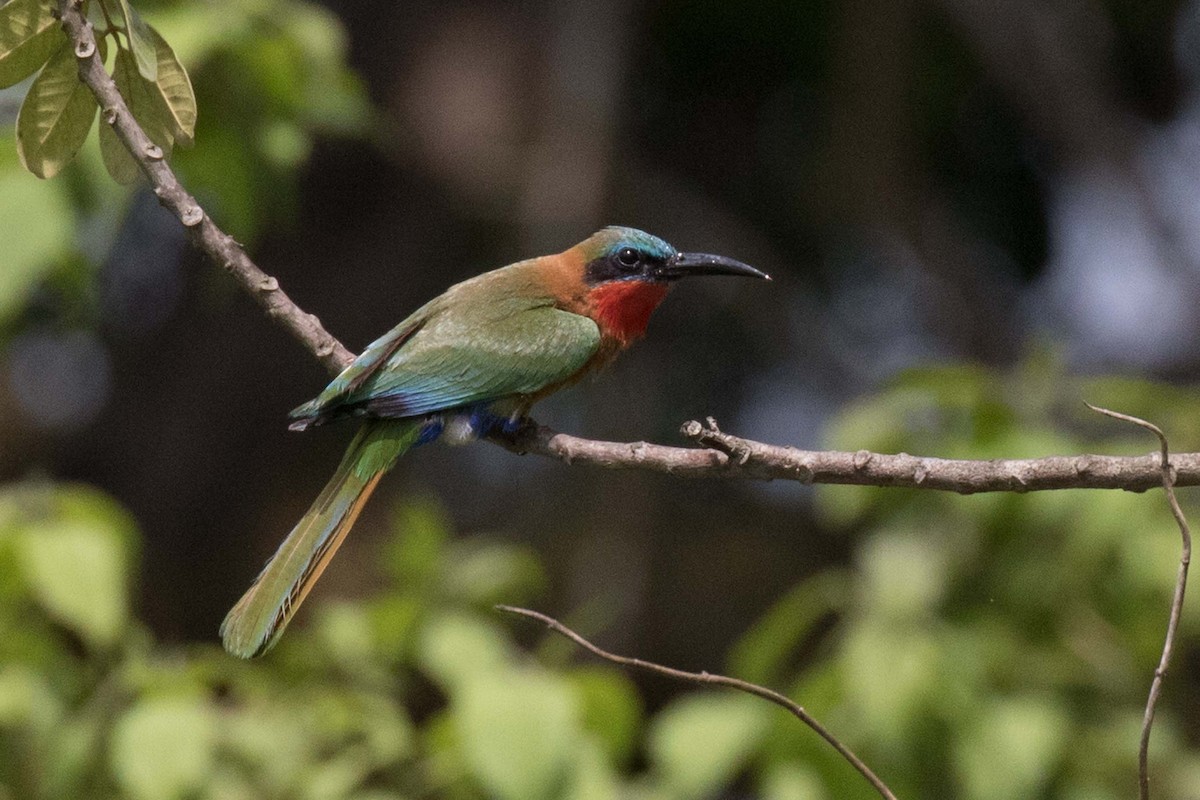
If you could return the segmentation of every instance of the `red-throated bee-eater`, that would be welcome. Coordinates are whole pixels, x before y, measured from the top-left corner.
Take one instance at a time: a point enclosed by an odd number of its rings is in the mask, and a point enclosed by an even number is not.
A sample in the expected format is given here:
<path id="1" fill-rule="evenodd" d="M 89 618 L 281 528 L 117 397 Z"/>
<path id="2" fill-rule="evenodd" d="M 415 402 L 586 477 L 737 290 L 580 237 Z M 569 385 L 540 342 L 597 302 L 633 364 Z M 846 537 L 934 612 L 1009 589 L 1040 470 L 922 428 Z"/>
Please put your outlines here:
<path id="1" fill-rule="evenodd" d="M 345 417 L 366 418 L 329 482 L 222 624 L 220 632 L 227 651 L 244 659 L 263 653 L 274 644 L 339 547 L 379 480 L 409 448 L 441 438 L 456 444 L 495 431 L 515 432 L 534 403 L 607 363 L 645 331 L 650 316 L 677 279 L 702 275 L 768 276 L 749 265 L 721 256 L 680 252 L 661 239 L 635 229 L 609 226 L 562 253 L 526 260 L 468 279 L 430 301 L 372 344 L 314 399 L 291 412 L 291 429 L 300 430 Z"/>

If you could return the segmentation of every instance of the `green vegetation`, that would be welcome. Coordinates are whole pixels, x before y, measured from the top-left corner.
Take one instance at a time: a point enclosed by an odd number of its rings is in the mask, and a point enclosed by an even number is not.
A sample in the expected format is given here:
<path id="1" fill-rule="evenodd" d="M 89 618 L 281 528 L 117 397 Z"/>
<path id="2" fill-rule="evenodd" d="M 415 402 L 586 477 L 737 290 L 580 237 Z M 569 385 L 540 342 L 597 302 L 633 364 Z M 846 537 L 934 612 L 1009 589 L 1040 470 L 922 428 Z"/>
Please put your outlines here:
<path id="1" fill-rule="evenodd" d="M 125 0 L 88 5 L 106 63 L 139 124 L 171 160 L 182 181 L 240 242 L 252 242 L 265 227 L 292 218 L 297 170 L 309 157 L 314 137 L 320 134 L 362 135 L 372 115 L 358 79 L 345 67 L 346 37 L 335 16 L 308 2 L 220 0 L 204 4 L 179 4 L 154 9 L 153 28 L 142 21 Z M 50 0 L 13 0 L 0 6 L 0 90 L 36 75 L 26 89 L 12 88 L 23 99 L 15 127 L 0 131 L 0 192 L 0 219 L 7 234 L 0 255 L 0 332 L 17 315 L 38 285 L 53 284 L 85 308 L 94 300 L 91 283 L 102 259 L 117 235 L 132 197 L 136 167 L 107 124 L 98 124 L 99 138 L 87 139 L 98 113 L 94 97 L 77 79 L 75 56 L 52 14 Z M 28 181 L 24 168 L 45 179 L 70 166 L 58 181 Z M 175 143 L 189 147 L 198 135 L 205 146 L 172 154 Z M 261 196 L 264 186 L 271 186 L 270 203 Z"/>
<path id="2" fill-rule="evenodd" d="M 871 789 L 814 734 L 774 706 L 734 693 L 688 692 L 648 717 L 630 677 L 549 640 L 531 656 L 511 639 L 534 631 L 491 610 L 493 602 L 533 603 L 548 580 L 535 555 L 521 546 L 486 537 L 453 538 L 435 503 L 414 500 L 397 511 L 394 537 L 379 556 L 379 588 L 360 602 L 317 599 L 307 620 L 264 659 L 241 663 L 212 645 L 166 646 L 156 643 L 130 610 L 139 538 L 131 520 L 112 500 L 85 486 L 27 483 L 7 487 L 0 499 L 0 796 L 163 798 L 635 798 L 666 800 L 707 797 L 741 776 L 765 799 L 872 797 Z M 1177 551 L 1177 533 L 1160 497 L 1091 491 L 961 497 L 931 492 L 825 487 L 817 499 L 830 524 L 865 529 L 849 565 L 807 579 L 779 601 L 731 651 L 729 673 L 784 689 L 859 751 L 902 797 L 1010 798 L 1015 797 L 1120 798 L 1132 787 L 1142 703 L 1159 650 Z M 1111 425 L 1011 391 L 1030 384 L 1028 372 L 1002 379 L 976 368 L 915 371 L 845 414 L 841 425 L 866 446 L 954 454 L 1144 450 L 1143 443 L 1064 434 L 1071 425 L 1093 434 Z M 1183 743 L 1180 684 L 1169 682 L 1167 706 L 1154 733 L 1154 779 L 1166 796 L 1181 796 L 1200 779 L 1200 754 Z M 1076 388 L 1099 400 L 1169 414 L 1170 389 L 1099 379 Z M 1198 626 L 1193 613 L 1184 617 L 1184 650 L 1196 645 Z M 865 420 L 878 432 L 864 442 Z"/>
<path id="3" fill-rule="evenodd" d="M 138 614 L 140 530 L 126 510 L 92 486 L 34 478 L 0 485 L 0 800 L 76 797 L 142 800 L 341 799 L 674 800 L 741 795 L 769 800 L 873 798 L 872 789 L 817 736 L 777 708 L 738 693 L 683 691 L 661 708 L 647 709 L 633 678 L 523 621 L 500 617 L 493 603 L 534 604 L 558 580 L 530 549 L 497 538 L 454 536 L 435 499 L 404 504 L 360 600 L 313 596 L 305 617 L 264 660 L 238 662 L 212 644 L 158 642 Z M 832 530 L 846 556 L 783 594 L 730 648 L 726 664 L 702 665 L 787 692 L 853 748 L 904 798 L 1115 800 L 1133 795 L 1141 707 L 1161 648 L 1179 538 L 1160 494 L 1079 491 L 961 497 L 933 492 L 819 486 L 812 494 L 820 525 L 797 524 L 797 536 Z M 298 175 L 319 135 L 366 135 L 374 113 L 347 62 L 347 42 L 339 21 L 317 4 L 279 0 L 233 0 L 152 6 L 152 28 L 122 0 L 90 4 L 106 62 L 140 122 L 164 151 L 197 138 L 202 146 L 170 153 L 174 168 L 220 224 L 246 243 L 293 220 Z M 106 125 L 90 140 L 96 104 L 74 81 L 75 63 L 44 0 L 0 0 L 0 83 L 24 108 L 0 138 L 0 335 L 6 341 L 45 320 L 67 330 L 100 328 L 96 280 L 134 199 L 132 163 Z M 1152 451 L 1148 435 L 1084 411 L 1080 399 L 1144 416 L 1164 427 L 1178 451 L 1200 446 L 1194 389 L 1126 378 L 1069 379 L 1053 360 L 1037 356 L 1014 370 L 955 365 L 909 371 L 843 410 L 828 432 L 829 447 L 976 458 Z M 1200 783 L 1197 661 L 1200 625 L 1193 588 L 1150 751 L 1156 797 L 1192 797 Z M 694 32 L 730 49 L 737 66 L 759 53 L 819 60 L 830 37 L 821 19 L 771 26 L 778 52 L 733 4 L 708 4 L 728 25 L 697 14 Z M 673 102 L 618 105 L 700 115 L 709 132 L 713 107 L 672 84 L 645 84 Z M 724 69 L 675 26 L 657 37 L 701 71 Z M 748 198 L 791 174 L 767 159 L 756 173 L 737 162 L 735 179 L 753 182 Z M 790 167 L 802 162 L 802 146 L 758 136 L 762 152 Z M 1013 210 L 1036 217 L 1020 179 L 1006 185 Z M 964 115 L 949 101 L 928 108 L 934 129 Z M 1021 238 L 1019 264 L 1041 256 L 1041 233 Z M 422 257 L 453 239 L 431 225 L 433 241 L 411 249 Z M 795 86 L 784 85 L 765 107 L 780 115 Z M 781 375 L 808 368 L 789 354 L 774 366 Z M 143 453 L 161 443 L 130 437 L 129 452 Z M 404 280 L 416 279 L 423 258 L 404 260 Z M 707 408 L 716 391 L 680 394 Z M 46 309 L 29 301 L 39 289 L 54 296 Z M 676 130 L 653 128 L 680 152 Z M 704 634 L 705 618 L 675 620 Z M 996 228 L 1009 235 L 1014 216 L 1004 212 Z M 987 101 L 980 130 L 995 133 Z M 796 343 L 774 330 L 756 339 Z M 750 135 L 734 127 L 740 153 Z M 19 460 L 13 474 L 38 473 Z M 796 29 L 813 41 L 796 49 Z M 391 229 L 354 233 L 382 239 Z M 803 241 L 788 228 L 780 243 Z"/>

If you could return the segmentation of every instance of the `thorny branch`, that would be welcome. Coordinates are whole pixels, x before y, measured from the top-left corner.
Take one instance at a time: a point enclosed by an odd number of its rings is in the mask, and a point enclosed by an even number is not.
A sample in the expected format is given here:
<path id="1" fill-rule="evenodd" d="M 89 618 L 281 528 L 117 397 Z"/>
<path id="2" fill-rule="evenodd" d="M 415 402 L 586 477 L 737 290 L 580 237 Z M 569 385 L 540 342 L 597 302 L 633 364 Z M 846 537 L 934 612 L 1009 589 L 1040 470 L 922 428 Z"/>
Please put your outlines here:
<path id="1" fill-rule="evenodd" d="M 802 707 L 787 697 L 768 688 L 735 678 L 703 672 L 695 673 L 680 670 L 635 658 L 617 655 L 602 649 L 554 618 L 533 610 L 503 605 L 497 605 L 497 610 L 527 617 L 539 621 L 598 657 L 624 667 L 639 669 L 682 681 L 703 685 L 715 685 L 734 689 L 759 697 L 782 707 L 798 718 L 825 740 L 868 781 L 887 800 L 896 800 L 895 796 L 886 784 L 860 759 Z"/>
<path id="2" fill-rule="evenodd" d="M 968 493 L 995 491 L 1021 492 L 1073 488 L 1121 489 L 1141 492 L 1162 484 L 1180 530 L 1183 546 L 1165 643 L 1146 706 L 1139 757 L 1140 796 L 1147 800 L 1149 791 L 1147 768 L 1149 739 L 1158 697 L 1169 665 L 1182 609 L 1191 549 L 1190 532 L 1172 488 L 1200 485 L 1200 453 L 1170 455 L 1163 432 L 1146 421 L 1098 408 L 1101 413 L 1142 426 L 1159 436 L 1161 453 L 1137 457 L 1084 455 L 1012 460 L 971 461 L 859 452 L 809 451 L 751 441 L 722 432 L 714 420 L 686 422 L 681 431 L 697 448 L 670 447 L 642 442 L 614 443 L 575 437 L 532 424 L 513 437 L 493 439 L 509 450 L 604 468 L 648 470 L 689 477 L 715 477 L 934 489 Z M 352 361 L 355 355 L 289 298 L 274 277 L 261 270 L 234 239 L 219 228 L 180 183 L 161 152 L 138 125 L 100 59 L 92 27 L 81 11 L 81 0 L 58 0 L 58 12 L 78 59 L 79 78 L 95 94 L 104 118 L 137 162 L 161 204 L 177 216 L 192 242 L 225 270 L 330 373 L 337 374 Z M 834 746 L 886 799 L 895 797 L 864 764 L 796 704 L 771 690 L 726 677 L 688 673 L 604 652 L 554 620 L 536 612 L 504 606 L 504 610 L 538 619 L 597 655 L 611 661 L 694 682 L 719 684 L 749 692 L 786 707 Z"/>

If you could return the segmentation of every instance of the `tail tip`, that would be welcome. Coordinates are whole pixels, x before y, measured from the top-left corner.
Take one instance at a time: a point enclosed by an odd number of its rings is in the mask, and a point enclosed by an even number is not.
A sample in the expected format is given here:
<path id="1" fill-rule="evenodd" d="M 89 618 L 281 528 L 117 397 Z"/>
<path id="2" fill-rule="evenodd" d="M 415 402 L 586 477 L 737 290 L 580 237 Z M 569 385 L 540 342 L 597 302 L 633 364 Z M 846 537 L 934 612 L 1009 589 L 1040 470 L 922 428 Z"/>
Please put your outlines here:
<path id="1" fill-rule="evenodd" d="M 246 631 L 240 630 L 239 621 L 232 613 L 225 618 L 220 627 L 219 632 L 223 647 L 227 653 L 238 658 L 248 660 L 259 656 L 268 650 L 273 642 L 269 637 L 247 635 Z"/>

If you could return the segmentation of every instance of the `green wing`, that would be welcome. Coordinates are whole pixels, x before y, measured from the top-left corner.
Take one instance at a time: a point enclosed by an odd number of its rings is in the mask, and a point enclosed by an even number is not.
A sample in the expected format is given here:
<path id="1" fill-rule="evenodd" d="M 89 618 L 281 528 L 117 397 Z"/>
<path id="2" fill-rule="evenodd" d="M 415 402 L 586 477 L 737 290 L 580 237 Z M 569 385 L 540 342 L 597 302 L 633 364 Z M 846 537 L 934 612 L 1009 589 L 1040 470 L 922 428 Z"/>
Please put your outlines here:
<path id="1" fill-rule="evenodd" d="M 356 413 L 391 418 L 416 416 L 448 409 L 533 394 L 574 377 L 596 353 L 600 344 L 600 331 L 592 319 L 556 308 L 545 298 L 512 298 L 474 302 L 460 296 L 455 303 L 431 304 L 422 320 L 407 320 L 372 346 L 316 400 L 292 413 L 296 416 L 310 419 Z M 372 364 L 359 364 L 371 357 Z"/>

